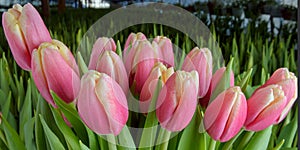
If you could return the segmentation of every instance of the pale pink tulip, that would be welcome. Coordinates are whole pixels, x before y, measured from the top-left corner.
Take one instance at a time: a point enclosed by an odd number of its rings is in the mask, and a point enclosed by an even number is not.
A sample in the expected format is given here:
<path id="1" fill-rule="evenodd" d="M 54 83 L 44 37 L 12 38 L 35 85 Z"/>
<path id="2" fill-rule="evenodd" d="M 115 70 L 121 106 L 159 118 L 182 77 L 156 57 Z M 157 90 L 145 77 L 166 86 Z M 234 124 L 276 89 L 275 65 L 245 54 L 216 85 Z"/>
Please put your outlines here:
<path id="1" fill-rule="evenodd" d="M 298 90 L 297 77 L 293 74 L 295 73 L 289 72 L 290 71 L 286 68 L 279 68 L 273 73 L 269 80 L 267 80 L 265 84 L 260 87 L 259 89 L 273 84 L 277 84 L 281 86 L 285 96 L 286 96 L 287 102 L 283 111 L 282 112 L 282 113 L 278 118 L 276 122 L 277 123 L 281 122 L 286 116 L 290 110 L 297 98 L 298 94 Z"/>
<path id="2" fill-rule="evenodd" d="M 158 46 L 160 49 L 161 54 L 162 56 L 161 55 L 162 60 L 160 60 L 169 67 L 172 66 L 173 68 L 174 64 L 174 60 L 173 45 L 170 39 L 166 37 L 162 36 L 156 36 L 158 37 L 154 38 L 153 42 L 156 42 Z"/>
<path id="3" fill-rule="evenodd" d="M 190 71 L 195 70 L 198 72 L 199 76 L 199 85 L 198 96 L 199 98 L 203 98 L 207 93 L 209 88 L 212 77 L 212 56 L 210 50 L 206 48 L 198 49 L 200 48 L 196 47 L 191 51 L 190 51 L 186 57 L 182 66 L 182 69 L 186 71 Z"/>
<path id="4" fill-rule="evenodd" d="M 202 107 L 207 107 L 208 104 L 211 97 L 212 92 L 214 91 L 217 85 L 220 81 L 223 76 L 226 69 L 226 67 L 223 67 L 221 68 L 216 71 L 212 77 L 210 85 L 208 91 L 204 97 L 199 99 L 199 101 Z M 234 86 L 234 74 L 235 73 L 231 72 L 230 77 L 230 87 Z"/>
<path id="5" fill-rule="evenodd" d="M 167 81 L 160 92 L 157 100 L 156 107 L 156 115 L 161 126 L 166 129 L 170 131 L 180 131 L 184 129 L 188 125 L 192 118 L 196 109 L 197 103 L 198 80 L 199 80 L 197 71 L 188 72 L 182 71 L 176 71 Z"/>
<path id="6" fill-rule="evenodd" d="M 95 70 L 101 73 L 105 73 L 114 79 L 122 88 L 125 94 L 127 94 L 129 87 L 128 82 L 128 78 L 126 70 L 124 65 L 121 59 L 115 52 L 106 50 L 99 56 Z"/>
<path id="7" fill-rule="evenodd" d="M 240 88 L 241 87 L 234 86 L 236 87 L 231 87 L 219 94 L 212 103 L 209 104 L 205 112 L 204 117 L 204 125 L 207 132 L 214 140 L 218 140 L 222 142 L 225 142 L 229 140 L 233 137 L 239 132 L 243 125 L 245 121 L 247 113 L 247 102 L 245 97 Z"/>
<path id="8" fill-rule="evenodd" d="M 62 42 L 55 40 L 51 42 L 46 42 L 41 44 L 38 49 L 34 50 L 32 56 L 32 73 L 33 79 L 38 89 L 47 102 L 51 104 L 56 107 L 56 106 L 50 94 L 50 90 L 54 91 L 59 97 L 67 103 L 72 102 L 76 97 L 79 90 L 80 84 L 80 80 L 78 67 L 74 58 L 71 52 Z"/>
<path id="9" fill-rule="evenodd" d="M 102 52 L 106 50 L 116 51 L 116 45 L 113 39 L 111 38 L 103 37 L 101 37 L 97 39 L 93 46 L 91 54 L 88 68 L 91 70 L 95 70 L 98 59 Z"/>
<path id="10" fill-rule="evenodd" d="M 131 33 L 128 37 L 125 43 L 123 54 L 123 55 L 125 58 L 129 50 L 129 46 L 132 46 L 136 41 L 141 40 L 145 40 L 147 39 L 145 35 L 143 33 L 140 32 L 136 33 Z"/>
<path id="11" fill-rule="evenodd" d="M 263 88 L 261 88 L 254 93 L 247 101 L 248 110 L 247 114 L 247 118 L 244 125 L 247 130 L 256 131 L 264 130 L 266 128 L 276 123 L 276 121 L 281 114 L 286 104 L 287 100 L 285 96 L 281 86 L 274 84 L 275 85 L 270 85 Z"/>
<path id="12" fill-rule="evenodd" d="M 174 71 L 173 67 L 168 68 L 164 65 L 162 63 L 158 62 L 153 68 L 141 91 L 140 98 L 140 107 L 141 113 L 147 113 L 154 110 L 149 110 L 149 106 L 151 102 L 152 98 L 157 87 L 157 83 L 159 82 L 159 78 L 161 78 L 162 83 L 161 85 L 163 86 L 171 75 L 175 72 Z"/>
<path id="13" fill-rule="evenodd" d="M 17 4 L 13 5 L 13 8 L 9 9 L 8 12 L 4 12 L 2 16 L 2 23 L 5 34 L 13 56 L 17 63 L 22 69 L 27 70 L 31 70 L 31 55 L 33 50 L 39 47 L 40 44 L 44 42 L 51 42 L 51 38 L 49 32 L 46 27 L 42 19 L 36 9 L 29 3 L 23 6 Z"/>
<path id="14" fill-rule="evenodd" d="M 78 96 L 77 105 L 79 115 L 85 124 L 92 130 L 98 134 L 111 134 L 115 135 L 115 136 L 119 134 L 126 123 L 128 118 L 128 109 L 126 97 L 121 87 L 109 76 L 104 73 L 100 73 L 94 70 L 90 70 L 82 77 L 81 82 L 81 86 L 80 91 Z"/>

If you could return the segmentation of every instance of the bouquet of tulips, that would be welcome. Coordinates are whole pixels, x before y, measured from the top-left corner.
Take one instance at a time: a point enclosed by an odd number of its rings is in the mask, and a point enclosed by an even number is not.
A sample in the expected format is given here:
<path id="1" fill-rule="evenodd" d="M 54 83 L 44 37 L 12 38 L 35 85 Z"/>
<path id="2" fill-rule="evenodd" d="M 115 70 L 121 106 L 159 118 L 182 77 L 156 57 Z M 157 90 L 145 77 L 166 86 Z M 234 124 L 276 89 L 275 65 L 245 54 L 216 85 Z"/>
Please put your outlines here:
<path id="1" fill-rule="evenodd" d="M 250 88 L 247 84 L 252 70 L 248 71 L 239 84 L 235 85 L 233 70 L 233 57 L 226 66 L 213 70 L 213 53 L 207 48 L 193 48 L 180 62 L 175 62 L 172 42 L 168 37 L 158 36 L 151 40 L 142 33 L 130 33 L 123 48 L 111 38 L 99 37 L 93 45 L 87 66 L 79 53 L 77 62 L 72 53 L 64 43 L 51 38 L 50 34 L 38 13 L 31 4 L 27 4 L 23 7 L 17 4 L 3 14 L 2 21 L 5 34 L 15 61 L 22 69 L 30 71 L 34 82 L 39 92 L 44 99 L 39 100 L 33 123 L 35 127 L 35 140 L 31 146 L 18 137 L 16 131 L 5 132 L 6 147 L 14 149 L 46 148 L 57 149 L 162 149 L 266 149 L 272 132 L 272 127 L 284 120 L 291 109 L 297 97 L 298 86 L 296 76 L 286 68 L 278 68 L 264 84 L 256 88 Z M 6 131 L 10 127 L 4 115 L 1 115 L 3 122 L 1 128 Z M 46 118 L 50 116 L 53 117 L 54 127 Z M 14 136 L 14 141 L 8 140 Z M 44 104 L 44 100 L 51 105 Z"/>

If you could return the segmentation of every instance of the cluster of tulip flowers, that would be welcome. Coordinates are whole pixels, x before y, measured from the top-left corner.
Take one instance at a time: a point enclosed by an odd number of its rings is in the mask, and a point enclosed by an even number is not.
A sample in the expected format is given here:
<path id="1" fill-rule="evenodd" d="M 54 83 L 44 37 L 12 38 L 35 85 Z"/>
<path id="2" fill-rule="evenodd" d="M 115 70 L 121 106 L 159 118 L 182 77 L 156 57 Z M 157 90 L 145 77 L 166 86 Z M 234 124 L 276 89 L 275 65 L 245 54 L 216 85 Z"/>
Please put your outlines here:
<path id="1" fill-rule="evenodd" d="M 46 101 L 54 107 L 57 107 L 51 95 L 51 90 L 67 103 L 75 103 L 79 114 L 84 123 L 97 134 L 109 134 L 118 135 L 126 124 L 129 114 L 127 97 L 131 93 L 139 99 L 139 112 L 145 115 L 154 110 L 161 127 L 171 132 L 182 131 L 191 121 L 198 105 L 205 109 L 203 121 L 205 131 L 215 140 L 225 142 L 231 139 L 243 128 L 250 131 L 261 131 L 272 125 L 281 122 L 286 116 L 297 98 L 297 77 L 286 68 L 281 68 L 275 71 L 272 76 L 247 99 L 239 86 L 234 86 L 234 75 L 231 71 L 229 77 L 225 79 L 226 66 L 213 72 L 213 62 L 212 55 L 209 49 L 195 47 L 188 53 L 183 62 L 181 70 L 174 70 L 174 55 L 171 40 L 166 37 L 158 36 L 151 41 L 142 33 L 131 33 L 126 41 L 122 55 L 116 53 L 117 46 L 112 38 L 102 37 L 98 38 L 93 46 L 87 70 L 81 78 L 78 66 L 70 50 L 62 42 L 52 39 L 43 21 L 36 10 L 31 4 L 27 4 L 23 7 L 17 4 L 3 14 L 2 21 L 5 34 L 14 58 L 19 66 L 23 69 L 31 72 L 35 83 L 39 91 Z M 157 95 L 156 107 L 152 110 L 149 106 L 157 88 L 161 89 Z M 227 80 L 230 86 L 222 91 L 218 91 L 222 80 Z M 216 90 L 218 95 L 213 96 Z"/>

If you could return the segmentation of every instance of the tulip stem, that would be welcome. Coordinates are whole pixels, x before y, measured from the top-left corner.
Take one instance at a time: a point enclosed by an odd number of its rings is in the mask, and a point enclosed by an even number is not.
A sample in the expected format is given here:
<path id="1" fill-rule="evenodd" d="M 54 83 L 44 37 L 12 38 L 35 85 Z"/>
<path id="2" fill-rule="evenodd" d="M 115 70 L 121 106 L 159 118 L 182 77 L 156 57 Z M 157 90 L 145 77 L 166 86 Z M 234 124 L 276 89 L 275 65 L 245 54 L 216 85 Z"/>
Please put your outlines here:
<path id="1" fill-rule="evenodd" d="M 246 146 L 253 135 L 255 133 L 253 131 L 249 131 L 247 132 L 246 132 L 238 146 L 237 149 L 242 149 Z"/>
<path id="2" fill-rule="evenodd" d="M 216 141 L 212 139 L 210 142 L 209 149 L 210 150 L 215 150 L 216 142 Z"/>
<path id="3" fill-rule="evenodd" d="M 109 150 L 117 150 L 116 144 L 116 140 L 114 135 L 110 134 L 105 136 L 107 137 L 108 146 Z"/>
<path id="4" fill-rule="evenodd" d="M 161 145 L 157 145 L 155 149 L 156 150 L 167 150 L 170 137 L 171 133 L 171 132 L 166 130 L 162 128 L 161 128 L 159 132 L 159 133 L 156 143 Z"/>

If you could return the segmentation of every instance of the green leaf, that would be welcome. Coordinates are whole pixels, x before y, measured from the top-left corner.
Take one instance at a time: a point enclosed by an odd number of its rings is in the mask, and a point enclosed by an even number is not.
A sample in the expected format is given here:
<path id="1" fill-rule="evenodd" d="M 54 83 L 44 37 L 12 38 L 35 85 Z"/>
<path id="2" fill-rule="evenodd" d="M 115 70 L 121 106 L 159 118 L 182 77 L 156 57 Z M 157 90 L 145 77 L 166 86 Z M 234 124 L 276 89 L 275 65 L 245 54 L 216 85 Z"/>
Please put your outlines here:
<path id="1" fill-rule="evenodd" d="M 119 56 L 121 59 L 122 61 L 122 50 L 121 45 L 119 39 L 117 42 L 117 46 L 116 51 Z"/>
<path id="2" fill-rule="evenodd" d="M 90 143 L 88 141 L 88 137 L 86 129 L 84 124 L 83 124 L 73 103 L 67 104 L 62 100 L 52 91 L 51 90 L 51 94 L 54 100 L 56 105 L 57 105 L 59 110 L 61 110 L 64 115 L 65 115 L 67 119 L 71 124 L 80 140 L 84 143 L 86 144 Z"/>
<path id="3" fill-rule="evenodd" d="M 30 80 L 29 78 L 28 83 L 25 99 L 20 113 L 20 136 L 23 141 L 24 141 L 25 137 L 24 136 L 24 130 L 25 132 L 24 128 L 26 123 L 30 120 L 31 120 L 32 116 L 32 108 L 31 95 L 31 91 Z"/>
<path id="4" fill-rule="evenodd" d="M 77 60 L 79 68 L 81 72 L 81 74 L 85 74 L 88 70 L 87 65 L 86 65 L 80 52 L 77 52 Z"/>
<path id="5" fill-rule="evenodd" d="M 38 99 L 37 108 L 35 116 L 35 134 L 36 144 L 37 150 L 42 150 L 47 149 L 46 141 L 44 133 L 42 127 L 41 122 L 38 116 L 38 114 L 42 113 L 45 101 L 40 97 Z"/>
<path id="6" fill-rule="evenodd" d="M 52 150 L 61 150 L 65 149 L 63 145 L 59 139 L 51 130 L 46 123 L 42 115 L 39 115 L 40 120 L 42 124 L 43 129 L 45 133 L 46 138 L 49 143 L 50 146 Z"/>
<path id="7" fill-rule="evenodd" d="M 270 137 L 272 133 L 272 126 L 271 126 L 267 128 L 266 129 L 255 133 L 254 135 L 249 142 L 245 149 L 246 150 L 262 150 L 267 149 Z"/>
<path id="8" fill-rule="evenodd" d="M 25 146 L 23 142 L 21 140 L 17 132 L 16 132 L 2 115 L 0 115 L 0 118 L 2 121 L 1 125 L 4 131 L 6 138 L 8 146 L 9 149 L 20 150 L 25 150 Z"/>
<path id="9" fill-rule="evenodd" d="M 203 116 L 201 116 L 201 114 L 199 106 L 198 107 L 191 121 L 187 127 L 185 128 L 179 141 L 178 149 L 180 150 L 183 149 L 205 150 L 207 147 L 205 133 L 199 133 L 198 130 L 201 122 L 203 118 Z"/>
<path id="10" fill-rule="evenodd" d="M 127 126 L 128 125 L 125 125 L 121 132 L 116 138 L 117 142 L 120 146 L 119 148 L 118 146 L 118 149 L 127 150 L 135 150 L 136 148 L 134 141 L 130 132 Z"/>
<path id="11" fill-rule="evenodd" d="M 253 69 L 251 67 L 251 69 L 247 71 L 247 72 L 244 76 L 244 77 L 240 83 L 239 82 L 239 86 L 240 86 L 242 91 L 245 92 L 247 88 L 249 82 L 252 72 Z"/>
<path id="12" fill-rule="evenodd" d="M 27 121 L 24 125 L 23 131 L 24 133 L 25 141 L 25 145 L 27 150 L 33 150 L 37 148 L 33 145 L 35 144 L 34 141 L 34 128 L 35 118 L 31 118 L 31 119 Z"/>
<path id="13" fill-rule="evenodd" d="M 80 141 L 79 140 L 80 148 L 82 150 L 91 150 L 89 148 Z"/>
<path id="14" fill-rule="evenodd" d="M 97 137 L 92 130 L 90 130 L 87 126 L 86 129 L 88 134 L 89 144 L 90 149 L 94 150 L 95 149 L 99 149 L 99 147 Z"/>
<path id="15" fill-rule="evenodd" d="M 281 130 L 276 143 L 279 144 L 282 140 L 286 140 L 285 141 L 282 147 L 290 147 L 292 146 L 295 135 L 297 133 L 298 125 L 298 113 L 296 113 L 296 114 L 292 121 L 281 129 Z"/>
<path id="16" fill-rule="evenodd" d="M 62 113 L 61 115 L 58 110 L 51 107 L 52 113 L 54 117 L 56 123 L 61 132 L 62 132 L 65 139 L 67 143 L 69 149 L 75 150 L 79 150 L 80 148 L 79 141 L 78 137 L 74 134 L 70 127 L 67 125 L 62 117 Z"/>

